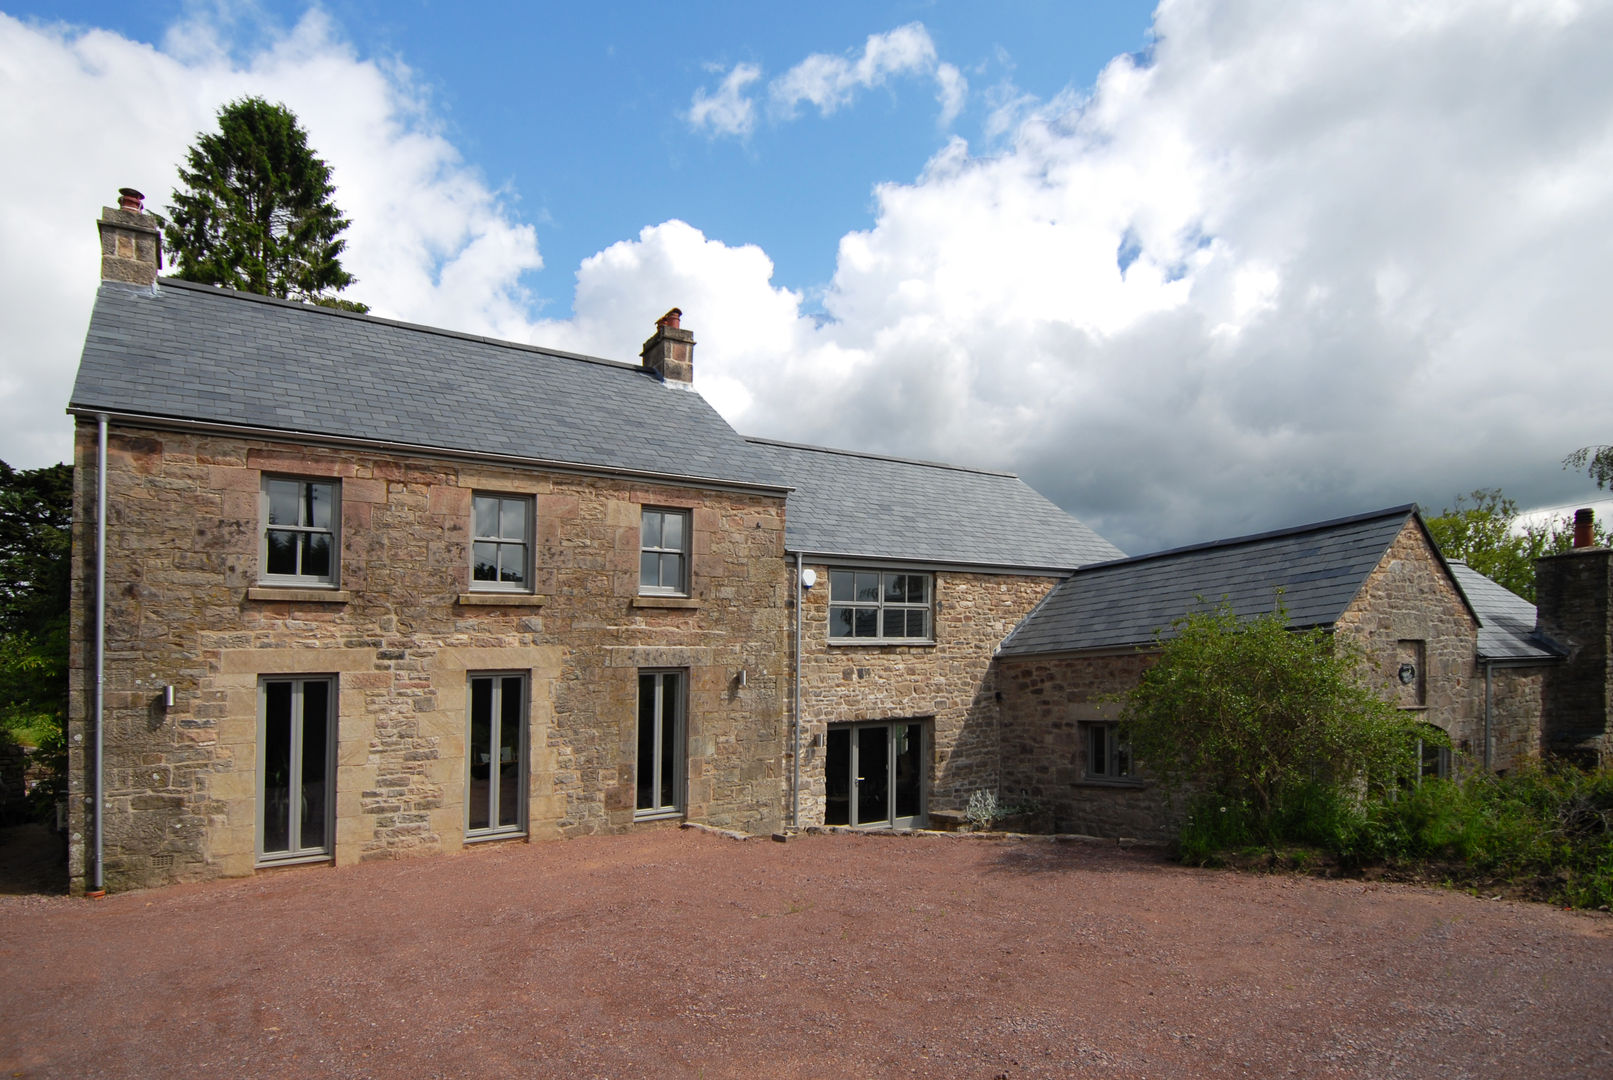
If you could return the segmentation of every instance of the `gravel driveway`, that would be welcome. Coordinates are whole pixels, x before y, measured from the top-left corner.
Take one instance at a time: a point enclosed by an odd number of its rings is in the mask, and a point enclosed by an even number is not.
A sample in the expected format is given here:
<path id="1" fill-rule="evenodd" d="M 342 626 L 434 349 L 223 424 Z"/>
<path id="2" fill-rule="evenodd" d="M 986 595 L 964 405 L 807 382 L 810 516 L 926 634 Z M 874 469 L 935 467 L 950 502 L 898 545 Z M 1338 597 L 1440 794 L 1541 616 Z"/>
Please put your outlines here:
<path id="1" fill-rule="evenodd" d="M 483 847 L 463 855 L 333 869 L 303 867 L 231 882 L 118 895 L 96 902 L 56 897 L 0 897 L 0 1076 L 43 1077 L 1038 1077 L 1613 1077 L 1613 919 L 1413 887 L 1189 870 L 1163 863 L 1156 854 L 1091 844 L 939 837 L 804 836 L 783 844 L 665 828 L 617 837 Z"/>

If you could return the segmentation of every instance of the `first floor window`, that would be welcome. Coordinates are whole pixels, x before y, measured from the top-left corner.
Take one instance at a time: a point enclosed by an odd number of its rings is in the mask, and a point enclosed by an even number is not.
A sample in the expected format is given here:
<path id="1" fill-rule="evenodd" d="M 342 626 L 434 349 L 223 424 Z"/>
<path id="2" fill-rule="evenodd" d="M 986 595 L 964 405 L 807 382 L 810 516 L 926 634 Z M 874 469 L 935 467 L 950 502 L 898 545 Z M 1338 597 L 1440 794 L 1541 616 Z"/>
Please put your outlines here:
<path id="1" fill-rule="evenodd" d="M 260 683 L 257 789 L 257 848 L 260 862 L 289 861 L 327 856 L 331 850 L 335 733 L 335 679 L 329 676 L 309 678 L 263 678 Z"/>
<path id="2" fill-rule="evenodd" d="M 473 500 L 472 589 L 482 590 L 531 591 L 532 501 L 531 497 L 476 494 Z"/>
<path id="3" fill-rule="evenodd" d="M 1129 743 L 1119 738 L 1119 724 L 1107 723 L 1085 725 L 1086 743 L 1086 776 L 1091 779 L 1114 780 L 1133 778 L 1133 767 Z"/>
<path id="4" fill-rule="evenodd" d="M 673 595 L 688 595 L 689 514 L 685 511 L 645 508 L 642 513 L 641 528 L 641 569 L 640 592 L 646 594 Z"/>
<path id="5" fill-rule="evenodd" d="M 871 641 L 928 641 L 932 639 L 931 622 L 932 578 L 930 574 L 887 571 L 830 570 L 830 639 L 865 639 Z"/>
<path id="6" fill-rule="evenodd" d="M 641 671 L 639 677 L 636 777 L 636 817 L 644 818 L 675 815 L 682 812 L 684 794 L 686 672 L 680 671 Z"/>
<path id="7" fill-rule="evenodd" d="M 467 836 L 474 838 L 521 833 L 524 828 L 526 758 L 527 678 L 523 673 L 503 673 L 470 676 L 467 787 Z"/>
<path id="8" fill-rule="evenodd" d="M 261 550 L 261 579 L 272 584 L 334 584 L 338 579 L 339 486 L 337 481 L 276 477 L 265 477 L 263 481 L 263 542 Z"/>

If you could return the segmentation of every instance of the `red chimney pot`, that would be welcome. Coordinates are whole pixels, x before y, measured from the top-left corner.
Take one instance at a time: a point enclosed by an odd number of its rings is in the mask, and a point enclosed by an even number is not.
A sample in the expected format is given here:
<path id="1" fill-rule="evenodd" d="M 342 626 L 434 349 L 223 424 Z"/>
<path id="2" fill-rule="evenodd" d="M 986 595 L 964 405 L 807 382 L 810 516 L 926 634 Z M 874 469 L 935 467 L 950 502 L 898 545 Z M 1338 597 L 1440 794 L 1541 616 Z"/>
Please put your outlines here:
<path id="1" fill-rule="evenodd" d="M 666 329 L 680 329 L 681 310 L 678 308 L 671 309 L 657 321 L 657 326 Z"/>
<path id="2" fill-rule="evenodd" d="M 119 189 L 119 196 L 118 205 L 120 209 L 137 213 L 143 212 L 143 194 L 136 189 L 125 187 Z"/>
<path id="3" fill-rule="evenodd" d="M 1581 508 L 1576 511 L 1574 521 L 1574 548 L 1586 548 L 1594 546 L 1593 518 L 1594 514 L 1592 508 Z"/>

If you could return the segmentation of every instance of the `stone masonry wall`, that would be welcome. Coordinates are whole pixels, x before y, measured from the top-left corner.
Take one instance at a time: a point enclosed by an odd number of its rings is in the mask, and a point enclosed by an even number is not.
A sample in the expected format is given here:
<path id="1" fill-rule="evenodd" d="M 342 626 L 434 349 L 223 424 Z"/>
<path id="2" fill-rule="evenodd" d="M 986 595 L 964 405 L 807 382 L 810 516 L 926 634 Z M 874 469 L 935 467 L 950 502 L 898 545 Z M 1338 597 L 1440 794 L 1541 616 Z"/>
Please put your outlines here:
<path id="1" fill-rule="evenodd" d="M 1543 736 L 1546 750 L 1589 765 L 1613 759 L 1613 552 L 1605 548 L 1583 548 L 1536 560 L 1537 600 L 1540 630 L 1569 650 L 1566 661 L 1547 669 L 1543 694 Z"/>
<path id="2" fill-rule="evenodd" d="M 767 832 L 780 826 L 782 717 L 789 670 L 782 498 L 416 457 L 377 455 L 233 438 L 119 428 L 110 433 L 109 458 L 105 870 L 112 889 L 251 873 L 255 865 L 257 693 L 260 675 L 327 674 L 338 679 L 335 864 L 458 849 L 465 834 L 467 672 L 515 670 L 530 676 L 528 834 L 532 839 L 621 830 L 633 824 L 638 668 L 688 669 L 686 817 L 724 827 Z M 340 479 L 340 582 L 336 592 L 259 586 L 260 484 L 263 473 Z M 81 889 L 89 869 L 93 661 L 95 430 L 81 424 L 77 443 L 71 707 L 70 876 Z M 469 593 L 469 525 L 473 490 L 535 496 L 535 595 Z M 693 527 L 690 599 L 638 598 L 639 524 L 643 504 L 690 509 Z M 160 704 L 165 685 L 175 686 L 175 706 Z"/>
<path id="3" fill-rule="evenodd" d="M 830 724 L 869 720 L 922 719 L 930 724 L 932 754 L 927 788 L 929 810 L 962 811 L 973 791 L 998 789 L 998 714 L 992 656 L 1004 637 L 1056 583 L 1056 578 L 941 571 L 934 575 L 934 645 L 831 644 L 828 634 L 829 565 L 815 565 L 819 583 L 805 594 L 802 613 L 802 740 L 800 824 L 822 823 L 825 809 L 824 745 Z"/>
<path id="4" fill-rule="evenodd" d="M 1370 668 L 1369 677 L 1389 698 L 1450 735 L 1457 768 L 1483 766 L 1483 678 L 1477 666 L 1477 625 L 1416 521 L 1408 522 L 1336 625 L 1336 634 L 1353 639 L 1363 650 Z M 1402 641 L 1423 641 L 1422 705 L 1416 702 L 1418 685 L 1402 686 L 1397 676 L 1402 660 Z M 1497 733 L 1504 742 L 1516 736 Z"/>
<path id="5" fill-rule="evenodd" d="M 1542 694 L 1545 676 L 1545 665 L 1525 667 L 1498 667 L 1492 670 L 1490 691 L 1492 712 L 1491 735 L 1491 768 L 1499 773 L 1513 771 L 1532 761 L 1538 761 L 1541 751 Z M 1484 687 L 1482 670 L 1475 690 L 1479 700 L 1479 721 L 1482 728 Z"/>

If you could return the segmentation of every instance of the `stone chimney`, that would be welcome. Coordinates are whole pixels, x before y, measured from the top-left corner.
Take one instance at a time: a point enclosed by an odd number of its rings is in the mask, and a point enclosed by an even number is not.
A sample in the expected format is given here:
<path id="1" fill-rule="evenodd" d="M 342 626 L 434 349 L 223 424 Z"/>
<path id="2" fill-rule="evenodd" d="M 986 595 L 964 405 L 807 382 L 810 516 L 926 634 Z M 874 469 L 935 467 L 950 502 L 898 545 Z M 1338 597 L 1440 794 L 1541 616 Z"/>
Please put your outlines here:
<path id="1" fill-rule="evenodd" d="M 656 333 L 644 343 L 641 353 L 643 367 L 659 376 L 664 382 L 692 387 L 693 377 L 692 355 L 695 342 L 691 331 L 680 329 L 681 309 L 673 308 L 656 321 Z"/>
<path id="2" fill-rule="evenodd" d="M 1592 511 L 1580 509 L 1575 518 L 1575 548 L 1565 553 L 1538 559 L 1535 564 L 1538 631 L 1569 651 L 1566 661 L 1547 668 L 1542 689 L 1542 751 L 1585 765 L 1613 762 L 1613 549 L 1593 546 Z"/>
<path id="3" fill-rule="evenodd" d="M 103 281 L 115 281 L 150 287 L 155 283 L 161 265 L 161 232 L 155 217 L 143 211 L 143 194 L 131 188 L 120 188 L 117 208 L 104 207 L 98 224 L 102 249 L 101 276 Z"/>

